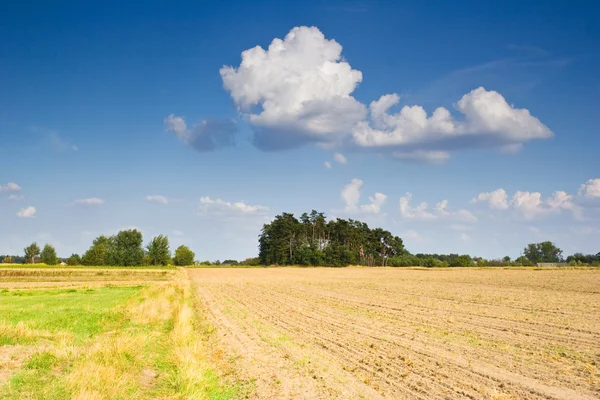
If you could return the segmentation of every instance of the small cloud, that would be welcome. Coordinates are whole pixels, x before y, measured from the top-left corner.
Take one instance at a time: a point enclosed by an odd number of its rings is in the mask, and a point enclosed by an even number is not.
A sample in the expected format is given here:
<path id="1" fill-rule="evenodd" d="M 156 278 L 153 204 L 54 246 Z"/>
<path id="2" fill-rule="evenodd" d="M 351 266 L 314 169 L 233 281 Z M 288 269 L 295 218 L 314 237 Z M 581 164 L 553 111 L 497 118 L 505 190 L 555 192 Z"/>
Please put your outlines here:
<path id="1" fill-rule="evenodd" d="M 0 185 L 0 192 L 13 192 L 20 191 L 22 188 L 17 184 L 13 182 L 10 182 L 5 185 Z"/>
<path id="2" fill-rule="evenodd" d="M 19 195 L 13 194 L 9 196 L 8 199 L 12 201 L 19 201 L 24 199 L 24 197 L 23 195 Z"/>
<path id="3" fill-rule="evenodd" d="M 531 232 L 535 234 L 539 234 L 541 233 L 540 229 L 534 226 L 530 226 L 529 225 L 528 230 Z"/>
<path id="4" fill-rule="evenodd" d="M 370 214 L 379 214 L 381 207 L 385 202 L 388 197 L 384 194 L 378 192 L 373 195 L 369 197 L 370 204 L 361 205 L 360 208 L 361 211 Z"/>
<path id="5" fill-rule="evenodd" d="M 358 203 L 360 199 L 360 190 L 363 184 L 363 181 L 355 177 L 350 183 L 344 186 L 340 194 L 341 199 L 345 205 L 345 211 L 356 211 Z"/>
<path id="6" fill-rule="evenodd" d="M 237 202 L 230 202 L 219 199 L 213 199 L 207 196 L 199 198 L 199 214 L 203 216 L 223 216 L 221 217 L 240 216 L 265 215 L 269 212 L 269 207 L 258 205 L 249 205 L 241 201 Z"/>
<path id="7" fill-rule="evenodd" d="M 471 238 L 468 234 L 464 233 L 463 232 L 460 236 L 460 240 L 467 242 L 471 240 Z"/>
<path id="8" fill-rule="evenodd" d="M 214 119 L 204 120 L 189 129 L 183 117 L 176 116 L 171 113 L 164 121 L 165 130 L 174 134 L 183 142 L 190 147 L 200 152 L 212 151 L 221 148 L 234 146 L 235 142 L 235 136 L 238 129 L 236 124 L 233 120 L 221 119 Z"/>
<path id="9" fill-rule="evenodd" d="M 476 222 L 477 218 L 469 211 L 465 209 L 460 209 L 456 211 L 448 211 L 448 200 L 442 200 L 431 210 L 426 202 L 422 202 L 417 205 L 411 206 L 412 194 L 407 192 L 404 196 L 400 198 L 399 203 L 400 216 L 404 219 L 426 221 L 447 220 L 461 222 Z"/>
<path id="10" fill-rule="evenodd" d="M 159 195 L 148 195 L 150 196 L 146 196 L 146 201 L 152 203 L 163 204 L 167 204 L 170 202 L 169 201 L 165 196 Z"/>
<path id="11" fill-rule="evenodd" d="M 172 230 L 172 234 L 175 236 L 182 236 L 185 234 L 182 231 L 178 230 Z"/>
<path id="12" fill-rule="evenodd" d="M 74 145 L 71 146 L 73 151 L 77 152 L 79 150 L 78 146 Z"/>
<path id="13" fill-rule="evenodd" d="M 82 199 L 79 199 L 75 200 L 74 205 L 92 206 L 96 206 L 101 205 L 105 203 L 105 199 L 95 198 L 86 198 Z"/>
<path id="14" fill-rule="evenodd" d="M 335 153 L 334 156 L 334 160 L 339 163 L 344 165 L 347 164 L 347 159 L 343 154 L 339 153 Z"/>
<path id="15" fill-rule="evenodd" d="M 577 195 L 581 196 L 591 199 L 600 198 L 600 177 L 595 179 L 589 179 L 586 183 L 581 185 Z"/>
<path id="16" fill-rule="evenodd" d="M 325 161 L 324 164 L 325 167 L 329 169 L 333 168 L 332 167 L 331 162 L 327 161 Z"/>
<path id="17" fill-rule="evenodd" d="M 570 211 L 576 219 L 582 219 L 582 209 L 574 203 L 574 197 L 563 191 L 556 191 L 545 201 L 541 198 L 541 193 L 535 192 L 517 191 L 509 201 L 507 193 L 504 189 L 498 189 L 492 192 L 481 193 L 471 200 L 472 203 L 482 202 L 487 203 L 490 209 L 499 210 L 511 210 L 521 216 L 526 220 L 530 220 L 553 213 L 558 213 L 564 210 Z"/>
<path id="18" fill-rule="evenodd" d="M 19 217 L 24 218 L 31 218 L 35 217 L 36 212 L 36 208 L 32 206 L 29 206 L 29 207 L 21 209 L 16 215 Z"/>

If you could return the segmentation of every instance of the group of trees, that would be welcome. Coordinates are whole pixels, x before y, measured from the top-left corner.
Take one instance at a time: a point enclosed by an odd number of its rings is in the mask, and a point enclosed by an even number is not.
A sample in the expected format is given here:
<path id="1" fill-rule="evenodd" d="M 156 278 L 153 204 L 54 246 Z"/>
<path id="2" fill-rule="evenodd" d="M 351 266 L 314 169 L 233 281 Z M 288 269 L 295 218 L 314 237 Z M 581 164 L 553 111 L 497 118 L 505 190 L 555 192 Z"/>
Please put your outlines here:
<path id="1" fill-rule="evenodd" d="M 159 235 L 153 238 L 147 245 L 145 249 L 143 247 L 143 237 L 141 232 L 135 229 L 121 231 L 116 235 L 109 237 L 103 235 L 96 238 L 90 247 L 81 258 L 81 264 L 88 265 L 129 266 L 152 265 L 167 265 L 172 264 L 180 266 L 193 265 L 195 254 L 188 247 L 183 245 L 178 247 L 172 258 L 168 237 L 163 235 Z M 68 264 L 74 263 L 78 261 L 78 255 L 74 254 L 67 261 Z"/>
<path id="2" fill-rule="evenodd" d="M 134 229 L 120 231 L 116 235 L 108 237 L 103 235 L 96 238 L 88 250 L 81 256 L 73 254 L 65 260 L 68 265 L 105 266 L 118 266 L 167 265 L 172 264 L 180 266 L 194 265 L 195 254 L 186 246 L 179 246 L 172 257 L 168 237 L 161 235 L 155 237 L 143 248 L 143 237 L 140 231 Z M 50 265 L 56 265 L 61 261 L 57 256 L 55 248 L 49 244 L 45 245 L 42 251 L 35 242 L 24 249 L 24 263 L 31 263 L 41 262 Z"/>
<path id="3" fill-rule="evenodd" d="M 259 257 L 249 258 L 239 262 L 231 259 L 199 262 L 203 265 L 225 266 L 290 265 L 323 266 L 344 266 L 351 265 L 404 267 L 413 266 L 437 267 L 500 266 L 530 266 L 539 263 L 556 263 L 565 262 L 571 265 L 600 265 L 600 253 L 587 255 L 576 253 L 563 259 L 562 250 L 549 241 L 527 245 L 520 256 L 514 260 L 507 256 L 501 259 L 493 260 L 456 254 L 411 254 L 404 247 L 402 239 L 381 228 L 369 228 L 366 223 L 350 219 L 326 220 L 324 214 L 314 210 L 309 214 L 305 213 L 298 219 L 289 213 L 280 214 L 270 223 L 264 225 L 259 236 Z M 178 265 L 185 266 L 194 264 L 195 253 L 185 246 L 179 246 L 172 256 L 168 236 L 157 235 L 143 248 L 143 234 L 135 229 L 119 231 L 115 236 L 100 236 L 95 239 L 89 249 L 81 256 L 73 254 L 65 260 L 68 265 L 107 266 Z M 4 263 L 43 263 L 54 266 L 60 262 L 54 246 L 47 244 L 41 249 L 35 241 L 24 249 L 24 256 L 0 256 Z"/>
<path id="4" fill-rule="evenodd" d="M 35 242 L 28 246 L 24 250 L 24 259 L 25 263 L 34 263 L 38 262 L 44 263 L 48 265 L 55 265 L 60 262 L 55 249 L 52 245 L 48 244 L 47 243 L 41 251 L 39 247 Z"/>
<path id="5" fill-rule="evenodd" d="M 299 220 L 289 213 L 276 216 L 272 223 L 265 224 L 259 237 L 259 254 L 260 262 L 264 265 L 326 265 L 330 266 L 361 265 L 373 266 L 378 265 L 388 265 L 391 258 L 402 255 L 406 253 L 402 240 L 388 231 L 378 228 L 372 229 L 365 223 L 351 219 L 347 220 L 341 219 L 327 221 L 324 214 L 313 210 L 310 214 L 304 213 Z"/>

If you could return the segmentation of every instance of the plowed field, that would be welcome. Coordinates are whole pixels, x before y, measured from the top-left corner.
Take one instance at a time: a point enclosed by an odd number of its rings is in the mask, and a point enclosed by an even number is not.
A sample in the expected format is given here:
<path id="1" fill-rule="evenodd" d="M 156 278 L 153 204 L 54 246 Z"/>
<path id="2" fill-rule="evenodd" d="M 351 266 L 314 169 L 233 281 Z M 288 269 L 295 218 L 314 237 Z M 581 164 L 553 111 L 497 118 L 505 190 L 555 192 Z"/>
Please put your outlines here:
<path id="1" fill-rule="evenodd" d="M 441 269 L 361 268 L 325 269 L 268 268 L 264 269 L 191 269 L 187 273 L 197 286 L 201 306 L 214 324 L 224 353 L 238 379 L 251 382 L 253 398 L 310 399 L 386 398 L 391 399 L 592 399 L 600 397 L 600 270 Z"/>

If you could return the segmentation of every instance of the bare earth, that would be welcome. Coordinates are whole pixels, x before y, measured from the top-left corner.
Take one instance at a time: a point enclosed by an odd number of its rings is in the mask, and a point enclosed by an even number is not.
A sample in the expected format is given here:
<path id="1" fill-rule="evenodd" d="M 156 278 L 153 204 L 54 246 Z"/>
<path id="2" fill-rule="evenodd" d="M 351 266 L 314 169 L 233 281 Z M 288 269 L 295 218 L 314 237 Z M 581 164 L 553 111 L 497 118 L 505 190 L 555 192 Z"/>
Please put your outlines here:
<path id="1" fill-rule="evenodd" d="M 386 398 L 391 399 L 471 398 L 477 399 L 600 399 L 600 270 L 431 269 L 373 268 L 325 269 L 270 268 L 266 269 L 188 269 L 188 275 L 197 286 L 201 303 L 217 330 L 217 334 L 238 378 L 253 382 L 253 398 L 318 399 Z"/>

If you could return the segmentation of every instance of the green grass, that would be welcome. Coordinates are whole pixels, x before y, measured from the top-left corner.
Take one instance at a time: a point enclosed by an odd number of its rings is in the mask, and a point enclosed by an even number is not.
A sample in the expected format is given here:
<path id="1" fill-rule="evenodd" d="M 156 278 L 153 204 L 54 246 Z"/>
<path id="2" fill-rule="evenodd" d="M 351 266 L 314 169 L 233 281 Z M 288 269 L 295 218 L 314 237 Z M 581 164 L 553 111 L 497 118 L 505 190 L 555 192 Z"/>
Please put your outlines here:
<path id="1" fill-rule="evenodd" d="M 177 399 L 236 399 L 242 388 L 238 384 L 223 381 L 216 371 L 203 347 L 209 333 L 194 310 L 190 293 L 181 282 L 173 282 L 166 285 L 70 289 L 0 290 L 0 352 L 12 350 L 19 362 L 8 381 L 0 382 L 0 399 L 134 399 L 162 398 Z"/>
<path id="2" fill-rule="evenodd" d="M 123 322 L 124 317 L 122 312 L 113 308 L 140 291 L 141 287 L 136 287 L 108 287 L 92 289 L 19 290 L 0 292 L 0 323 L 15 326 L 20 322 L 33 330 L 55 333 L 60 332 L 72 334 L 76 340 L 88 338 L 101 332 L 119 327 Z M 20 337 L 5 337 L 0 333 L 0 344 L 18 344 Z"/>

